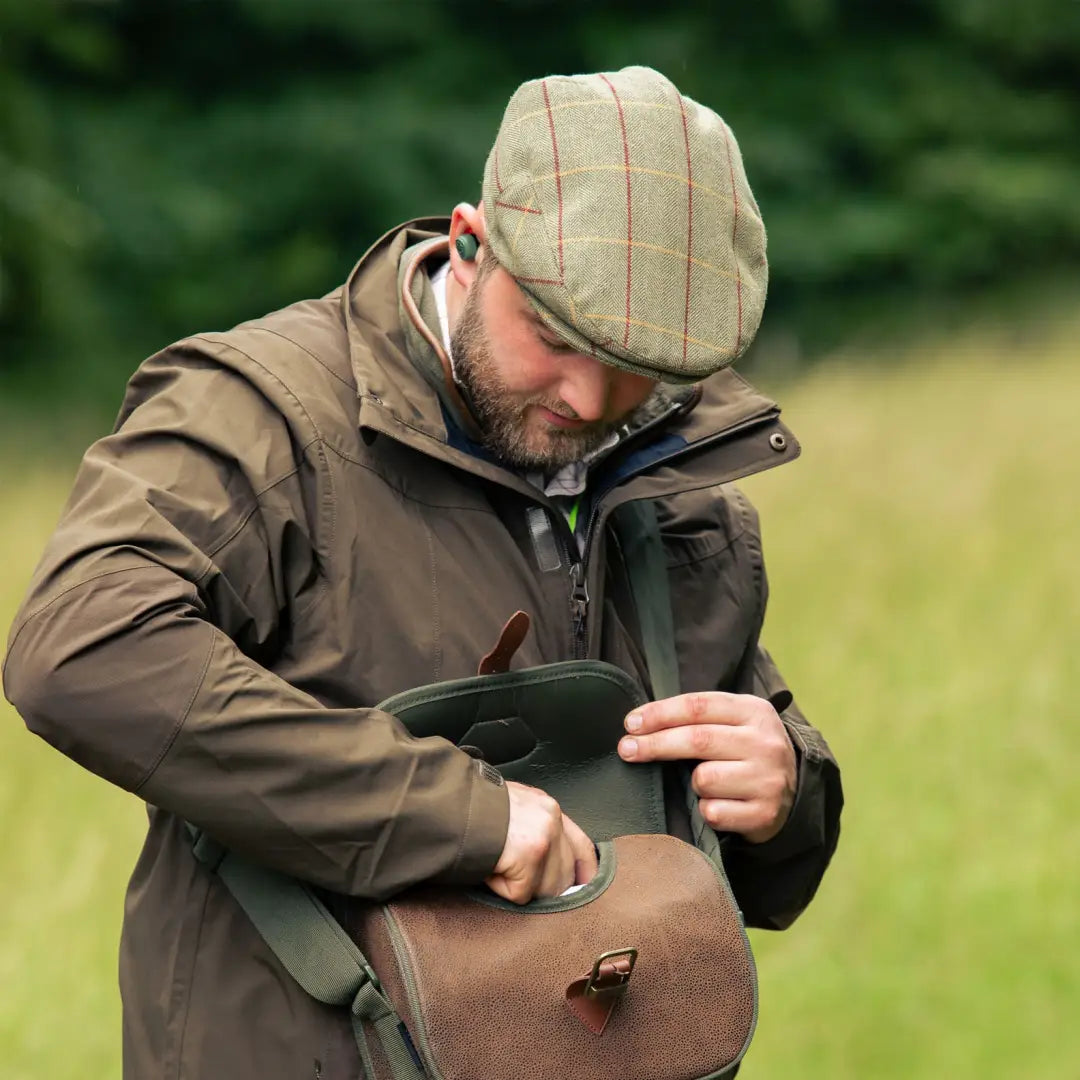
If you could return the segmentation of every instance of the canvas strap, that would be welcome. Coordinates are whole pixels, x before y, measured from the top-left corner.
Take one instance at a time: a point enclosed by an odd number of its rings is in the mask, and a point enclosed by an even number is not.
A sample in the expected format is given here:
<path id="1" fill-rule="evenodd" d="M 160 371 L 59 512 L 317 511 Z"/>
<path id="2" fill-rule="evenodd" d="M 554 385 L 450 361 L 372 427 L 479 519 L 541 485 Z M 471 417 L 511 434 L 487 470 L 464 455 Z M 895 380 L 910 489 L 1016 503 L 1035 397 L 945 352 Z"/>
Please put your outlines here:
<path id="1" fill-rule="evenodd" d="M 189 824 L 195 856 L 222 879 L 284 968 L 309 995 L 325 1004 L 350 1007 L 353 1030 L 367 1077 L 376 1080 L 364 1024 L 371 1025 L 380 1042 L 394 1080 L 422 1080 L 425 1074 L 403 1023 L 383 993 L 378 979 L 364 956 L 312 890 L 295 879 L 250 862 L 225 849 L 205 833 Z"/>
<path id="2" fill-rule="evenodd" d="M 655 700 L 659 700 L 680 694 L 680 682 L 666 561 L 654 501 L 641 500 L 624 504 L 615 511 L 615 522 L 638 616 L 644 650 Z M 683 766 L 681 770 L 691 831 L 696 846 L 718 865 L 722 865 L 722 845 L 716 833 L 702 818 L 698 798 L 691 785 L 690 768 Z"/>

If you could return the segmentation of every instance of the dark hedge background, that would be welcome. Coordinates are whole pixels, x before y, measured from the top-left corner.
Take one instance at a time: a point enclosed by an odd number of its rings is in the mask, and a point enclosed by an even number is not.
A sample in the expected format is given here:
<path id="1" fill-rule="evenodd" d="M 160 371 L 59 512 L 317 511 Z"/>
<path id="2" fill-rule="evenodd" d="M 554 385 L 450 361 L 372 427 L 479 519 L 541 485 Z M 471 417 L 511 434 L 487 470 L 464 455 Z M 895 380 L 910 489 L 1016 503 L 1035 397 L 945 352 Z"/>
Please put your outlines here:
<path id="1" fill-rule="evenodd" d="M 0 0 L 0 394 L 10 400 L 73 397 L 91 409 L 115 407 L 123 380 L 145 354 L 190 331 L 224 326 L 336 285 L 370 241 L 400 220 L 476 198 L 484 159 L 507 96 L 521 80 L 547 73 L 607 69 L 641 61 L 662 69 L 687 93 L 721 111 L 737 133 L 769 233 L 772 285 L 762 340 L 794 340 L 796 359 L 807 359 L 854 327 L 885 319 L 897 324 L 929 296 L 961 304 L 982 291 L 1062 279 L 1080 254 L 1080 6 L 1075 0 L 762 0 L 743 4 L 441 0 L 187 0 Z"/>

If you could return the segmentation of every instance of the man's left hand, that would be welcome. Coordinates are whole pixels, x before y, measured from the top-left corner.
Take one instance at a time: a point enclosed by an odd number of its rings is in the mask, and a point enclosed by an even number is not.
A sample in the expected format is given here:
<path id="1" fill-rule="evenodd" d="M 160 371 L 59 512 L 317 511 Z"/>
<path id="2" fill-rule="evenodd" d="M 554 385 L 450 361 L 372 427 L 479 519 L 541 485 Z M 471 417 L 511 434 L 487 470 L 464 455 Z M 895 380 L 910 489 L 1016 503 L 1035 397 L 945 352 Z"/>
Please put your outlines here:
<path id="1" fill-rule="evenodd" d="M 796 791 L 797 765 L 792 743 L 776 710 L 762 697 L 703 691 L 653 702 L 633 711 L 624 721 L 628 734 L 619 741 L 619 755 L 628 762 L 698 760 L 691 777 L 704 820 L 714 829 L 738 833 L 754 844 L 772 839 L 786 823 Z"/>

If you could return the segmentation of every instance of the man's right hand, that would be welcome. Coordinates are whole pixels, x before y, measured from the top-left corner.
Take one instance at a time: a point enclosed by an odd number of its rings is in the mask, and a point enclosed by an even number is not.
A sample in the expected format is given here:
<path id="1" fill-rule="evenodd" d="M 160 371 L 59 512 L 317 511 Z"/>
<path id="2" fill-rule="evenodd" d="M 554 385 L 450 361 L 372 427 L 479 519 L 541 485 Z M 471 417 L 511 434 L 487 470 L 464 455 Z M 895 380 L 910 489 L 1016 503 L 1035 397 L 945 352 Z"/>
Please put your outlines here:
<path id="1" fill-rule="evenodd" d="M 507 785 L 510 803 L 509 827 L 504 848 L 491 876 L 486 879 L 486 884 L 498 895 L 511 902 L 523 904 L 538 896 L 557 896 L 571 886 L 588 882 L 597 871 L 597 858 L 593 843 L 580 827 L 562 812 L 557 802 L 541 790 L 508 780 Z"/>

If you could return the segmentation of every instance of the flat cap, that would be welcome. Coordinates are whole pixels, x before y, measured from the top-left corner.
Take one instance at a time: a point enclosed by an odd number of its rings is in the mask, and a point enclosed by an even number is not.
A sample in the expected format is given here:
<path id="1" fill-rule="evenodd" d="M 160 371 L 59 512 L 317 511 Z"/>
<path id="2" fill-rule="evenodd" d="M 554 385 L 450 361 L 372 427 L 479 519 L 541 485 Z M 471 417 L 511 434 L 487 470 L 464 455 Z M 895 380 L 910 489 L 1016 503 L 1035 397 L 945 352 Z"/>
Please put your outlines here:
<path id="1" fill-rule="evenodd" d="M 523 83 L 510 99 L 484 171 L 483 200 L 488 242 L 500 264 L 515 277 L 539 315 L 568 345 L 614 366 L 668 382 L 696 382 L 733 362 L 750 344 L 760 323 L 767 285 L 764 229 L 734 135 L 717 113 L 685 96 L 666 77 L 648 67 L 629 67 L 617 72 L 543 78 Z"/>

